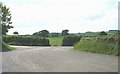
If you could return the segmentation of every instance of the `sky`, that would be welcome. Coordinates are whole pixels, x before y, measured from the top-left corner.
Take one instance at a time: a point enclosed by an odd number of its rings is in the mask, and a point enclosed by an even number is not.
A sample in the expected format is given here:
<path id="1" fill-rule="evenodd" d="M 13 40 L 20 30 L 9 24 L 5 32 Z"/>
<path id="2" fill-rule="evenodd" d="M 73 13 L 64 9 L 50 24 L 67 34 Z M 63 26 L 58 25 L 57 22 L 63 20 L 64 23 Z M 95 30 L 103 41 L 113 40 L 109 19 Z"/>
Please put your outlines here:
<path id="1" fill-rule="evenodd" d="M 14 23 L 10 24 L 14 26 L 14 28 L 10 29 L 8 33 L 9 34 L 13 34 L 14 31 L 16 31 L 20 34 L 23 35 L 28 34 L 32 34 L 35 32 L 37 32 L 45 29 L 49 31 L 50 32 L 62 32 L 62 30 L 67 29 L 69 30 L 69 33 L 77 33 L 81 32 L 81 33 L 89 31 L 95 32 L 99 31 L 103 31 L 114 30 L 118 29 L 118 1 L 120 0 L 0 0 L 0 2 L 2 2 L 7 6 L 9 7 L 12 15 L 12 22 Z"/>

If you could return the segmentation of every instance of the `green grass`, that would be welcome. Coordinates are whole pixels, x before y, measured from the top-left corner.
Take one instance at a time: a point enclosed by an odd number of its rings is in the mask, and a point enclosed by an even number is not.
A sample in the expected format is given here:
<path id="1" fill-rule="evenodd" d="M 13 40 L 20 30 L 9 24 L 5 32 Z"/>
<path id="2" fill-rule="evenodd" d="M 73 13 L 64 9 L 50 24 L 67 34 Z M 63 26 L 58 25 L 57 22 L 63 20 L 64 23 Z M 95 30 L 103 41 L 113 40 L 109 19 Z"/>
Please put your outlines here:
<path id="1" fill-rule="evenodd" d="M 6 51 L 15 50 L 15 48 L 11 47 L 5 43 L 3 41 L 2 47 L 2 51 Z"/>
<path id="2" fill-rule="evenodd" d="M 48 38 L 50 42 L 51 47 L 52 46 L 61 46 L 62 44 L 63 37 L 50 37 Z"/>
<path id="3" fill-rule="evenodd" d="M 110 55 L 114 55 L 118 56 L 120 53 L 120 51 L 118 54 L 118 44 L 116 43 L 107 43 L 103 42 L 91 41 L 93 40 L 89 41 L 85 40 L 83 41 L 82 41 L 78 43 L 74 46 L 74 49 L 82 51 L 90 52 L 97 53 Z"/>

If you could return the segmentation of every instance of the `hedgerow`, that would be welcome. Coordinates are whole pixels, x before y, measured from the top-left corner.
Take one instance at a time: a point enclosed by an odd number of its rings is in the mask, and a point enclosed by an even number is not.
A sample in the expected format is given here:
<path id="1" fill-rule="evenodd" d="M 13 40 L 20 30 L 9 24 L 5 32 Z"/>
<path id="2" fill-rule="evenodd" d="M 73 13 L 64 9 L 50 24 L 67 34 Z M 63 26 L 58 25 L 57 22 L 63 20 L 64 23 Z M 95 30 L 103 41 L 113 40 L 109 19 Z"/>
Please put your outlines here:
<path id="1" fill-rule="evenodd" d="M 76 36 L 68 35 L 70 36 L 66 36 L 63 38 L 62 45 L 63 46 L 72 46 L 76 43 L 80 41 L 81 37 L 82 36 Z"/>
<path id="2" fill-rule="evenodd" d="M 74 45 L 74 48 L 77 50 L 89 52 L 98 53 L 110 55 L 116 55 L 116 56 L 120 55 L 120 47 L 119 49 L 120 43 L 120 38 L 119 40 L 118 36 L 97 36 L 95 37 L 82 37 L 81 41 L 78 43 Z"/>
<path id="3" fill-rule="evenodd" d="M 50 44 L 49 45 L 49 40 L 43 37 L 39 37 L 29 36 L 3 36 L 3 41 L 8 44 L 13 45 L 27 46 L 49 46 Z"/>

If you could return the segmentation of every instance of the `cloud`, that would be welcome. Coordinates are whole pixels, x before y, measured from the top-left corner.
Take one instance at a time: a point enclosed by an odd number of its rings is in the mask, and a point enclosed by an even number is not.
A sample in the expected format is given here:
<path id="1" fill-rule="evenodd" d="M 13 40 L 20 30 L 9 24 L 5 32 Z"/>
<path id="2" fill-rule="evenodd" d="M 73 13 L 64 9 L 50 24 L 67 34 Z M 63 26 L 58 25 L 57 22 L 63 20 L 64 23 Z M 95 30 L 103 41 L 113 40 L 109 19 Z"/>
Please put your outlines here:
<path id="1" fill-rule="evenodd" d="M 20 31 L 20 34 L 31 34 L 36 31 L 43 30 L 41 29 L 46 29 L 50 31 L 51 32 L 56 32 L 54 31 L 60 32 L 64 29 L 69 29 L 71 33 L 72 32 L 79 32 L 92 31 L 96 31 L 113 29 L 117 29 L 117 8 L 117 0 L 28 0 L 17 0 L 13 1 L 8 0 L 4 2 L 9 6 L 11 11 L 13 24 L 15 28 L 10 30 L 9 33 L 10 35 L 13 31 L 17 30 Z M 28 31 L 23 31 L 26 30 Z"/>

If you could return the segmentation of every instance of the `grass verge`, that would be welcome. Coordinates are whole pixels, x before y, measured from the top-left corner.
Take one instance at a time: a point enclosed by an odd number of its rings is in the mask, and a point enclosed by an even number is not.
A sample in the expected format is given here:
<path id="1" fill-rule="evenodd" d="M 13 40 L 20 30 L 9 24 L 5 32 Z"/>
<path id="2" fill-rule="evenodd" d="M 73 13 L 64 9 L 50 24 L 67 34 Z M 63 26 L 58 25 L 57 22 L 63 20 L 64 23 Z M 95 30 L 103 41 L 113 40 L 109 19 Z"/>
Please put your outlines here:
<path id="1" fill-rule="evenodd" d="M 3 41 L 2 43 L 2 51 L 6 51 L 15 50 L 15 48 L 11 47 L 5 43 Z"/>
<path id="2" fill-rule="evenodd" d="M 113 55 L 117 56 L 120 55 L 120 51 L 118 51 L 118 43 L 109 43 L 94 41 L 95 40 L 91 41 L 93 40 L 86 41 L 88 40 L 84 40 L 78 43 L 74 46 L 74 49 L 82 51 L 90 52 L 104 54 L 109 55 Z"/>

